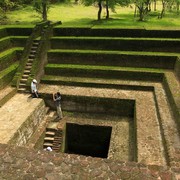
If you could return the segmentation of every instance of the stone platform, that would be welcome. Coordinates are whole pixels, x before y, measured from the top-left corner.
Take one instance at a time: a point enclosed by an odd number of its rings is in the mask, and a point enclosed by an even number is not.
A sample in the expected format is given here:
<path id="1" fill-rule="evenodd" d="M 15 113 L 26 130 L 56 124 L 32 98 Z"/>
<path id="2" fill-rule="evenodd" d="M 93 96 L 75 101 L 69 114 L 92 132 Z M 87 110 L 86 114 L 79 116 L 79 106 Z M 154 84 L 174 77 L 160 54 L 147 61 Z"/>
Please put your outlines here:
<path id="1" fill-rule="evenodd" d="M 32 99 L 28 93 L 28 95 L 22 94 L 17 94 L 13 97 L 5 104 L 0 108 L 0 143 L 4 143 L 5 144 L 9 143 L 18 145 L 22 145 L 26 143 L 37 127 L 40 122 L 44 117 L 46 112 L 45 109 L 45 105 L 43 100 L 41 99 Z"/>

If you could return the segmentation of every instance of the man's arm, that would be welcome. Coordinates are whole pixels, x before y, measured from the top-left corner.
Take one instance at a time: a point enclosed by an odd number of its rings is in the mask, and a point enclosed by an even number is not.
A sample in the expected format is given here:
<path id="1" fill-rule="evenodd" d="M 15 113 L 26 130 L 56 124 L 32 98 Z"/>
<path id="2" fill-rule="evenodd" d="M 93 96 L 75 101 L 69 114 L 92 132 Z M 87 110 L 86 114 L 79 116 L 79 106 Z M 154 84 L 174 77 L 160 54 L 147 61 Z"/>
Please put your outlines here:
<path id="1" fill-rule="evenodd" d="M 56 101 L 55 97 L 55 93 L 53 93 L 53 100 Z"/>

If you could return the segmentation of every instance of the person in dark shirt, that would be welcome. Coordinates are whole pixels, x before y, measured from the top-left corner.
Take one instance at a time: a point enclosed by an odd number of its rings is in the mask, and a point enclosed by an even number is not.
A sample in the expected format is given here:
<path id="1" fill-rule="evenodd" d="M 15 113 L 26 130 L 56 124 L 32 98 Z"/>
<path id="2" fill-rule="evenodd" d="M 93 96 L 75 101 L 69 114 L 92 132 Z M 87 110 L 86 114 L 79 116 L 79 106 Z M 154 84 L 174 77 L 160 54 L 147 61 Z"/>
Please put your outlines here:
<path id="1" fill-rule="evenodd" d="M 56 92 L 58 93 L 53 93 L 53 99 L 55 103 L 57 111 L 58 118 L 61 119 L 63 118 L 61 107 L 61 96 L 60 92 Z"/>

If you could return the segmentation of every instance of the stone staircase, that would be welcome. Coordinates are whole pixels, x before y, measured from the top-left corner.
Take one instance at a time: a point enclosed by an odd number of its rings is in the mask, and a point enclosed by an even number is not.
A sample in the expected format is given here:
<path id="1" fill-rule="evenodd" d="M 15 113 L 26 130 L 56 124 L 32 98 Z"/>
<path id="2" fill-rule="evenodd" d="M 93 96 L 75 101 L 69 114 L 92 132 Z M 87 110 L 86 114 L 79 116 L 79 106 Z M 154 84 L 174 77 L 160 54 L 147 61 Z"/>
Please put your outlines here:
<path id="1" fill-rule="evenodd" d="M 62 129 L 58 129 L 56 132 L 56 134 L 54 138 L 53 145 L 52 149 L 57 152 L 61 151 L 60 150 L 63 138 L 63 134 Z"/>
<path id="2" fill-rule="evenodd" d="M 31 49 L 28 59 L 28 60 L 25 67 L 24 72 L 20 81 L 18 92 L 23 93 L 27 91 L 26 87 L 27 88 L 26 82 L 27 84 L 27 80 L 31 72 L 32 65 L 37 53 L 37 50 L 40 43 L 40 41 L 36 39 L 35 41 L 34 39 Z"/>
<path id="3" fill-rule="evenodd" d="M 44 140 L 43 147 L 43 148 L 47 148 L 48 146 L 52 148 L 53 147 L 53 143 L 55 135 L 57 130 L 56 127 L 51 127 L 47 126 Z M 50 122 L 49 124 L 51 124 Z"/>
<path id="4" fill-rule="evenodd" d="M 49 123 L 48 127 L 47 125 L 44 141 L 43 148 L 47 148 L 48 146 L 52 148 L 54 151 L 59 152 L 61 147 L 62 141 L 62 129 L 58 129 L 56 128 L 58 124 L 57 122 L 53 122 Z"/>
<path id="5" fill-rule="evenodd" d="M 26 84 L 29 76 L 31 72 L 33 62 L 36 57 L 37 53 L 37 50 L 40 44 L 40 38 L 41 37 L 44 36 L 44 35 L 47 30 L 48 26 L 44 26 L 39 37 L 38 38 L 33 40 L 33 42 L 30 53 L 28 59 L 28 60 L 25 67 L 24 72 L 20 81 L 18 92 L 21 93 L 25 93 L 30 91 L 28 89 L 27 91 L 27 86 Z"/>

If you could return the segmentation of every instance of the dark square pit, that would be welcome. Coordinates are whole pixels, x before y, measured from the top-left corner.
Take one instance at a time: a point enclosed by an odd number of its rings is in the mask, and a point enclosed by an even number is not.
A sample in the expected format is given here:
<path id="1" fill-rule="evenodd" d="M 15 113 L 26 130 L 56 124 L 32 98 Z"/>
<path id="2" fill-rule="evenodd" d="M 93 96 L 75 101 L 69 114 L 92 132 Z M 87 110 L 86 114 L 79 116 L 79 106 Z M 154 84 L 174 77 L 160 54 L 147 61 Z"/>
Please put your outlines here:
<path id="1" fill-rule="evenodd" d="M 108 153 L 111 135 L 112 129 L 112 127 L 106 126 L 100 126 L 86 125 L 82 125 L 71 123 L 67 123 L 66 126 L 66 143 L 65 152 L 67 153 L 78 154 L 95 157 L 106 158 L 108 157 Z"/>

